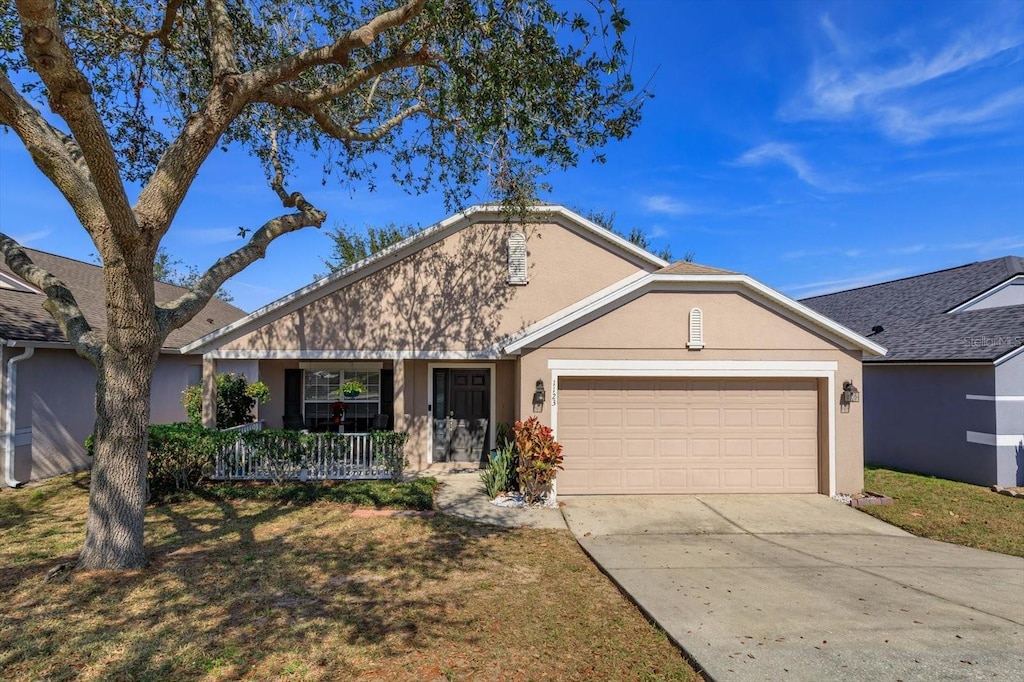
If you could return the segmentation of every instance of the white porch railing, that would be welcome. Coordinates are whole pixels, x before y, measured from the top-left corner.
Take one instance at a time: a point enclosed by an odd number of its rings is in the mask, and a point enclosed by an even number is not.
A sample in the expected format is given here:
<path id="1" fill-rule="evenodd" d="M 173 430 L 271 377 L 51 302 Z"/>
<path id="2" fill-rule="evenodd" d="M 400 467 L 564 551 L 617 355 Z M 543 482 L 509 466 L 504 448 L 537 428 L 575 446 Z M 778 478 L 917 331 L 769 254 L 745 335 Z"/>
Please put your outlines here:
<path id="1" fill-rule="evenodd" d="M 383 459 L 376 454 L 371 433 L 352 433 L 348 434 L 302 434 L 298 441 L 283 439 L 273 445 L 253 449 L 240 435 L 233 445 L 226 448 L 216 456 L 212 478 L 216 480 L 274 480 L 322 480 L 388 479 L 392 476 Z"/>
<path id="2" fill-rule="evenodd" d="M 239 425 L 220 430 L 226 432 L 242 433 L 254 431 L 259 431 L 263 429 L 264 425 L 264 421 L 257 421 Z"/>

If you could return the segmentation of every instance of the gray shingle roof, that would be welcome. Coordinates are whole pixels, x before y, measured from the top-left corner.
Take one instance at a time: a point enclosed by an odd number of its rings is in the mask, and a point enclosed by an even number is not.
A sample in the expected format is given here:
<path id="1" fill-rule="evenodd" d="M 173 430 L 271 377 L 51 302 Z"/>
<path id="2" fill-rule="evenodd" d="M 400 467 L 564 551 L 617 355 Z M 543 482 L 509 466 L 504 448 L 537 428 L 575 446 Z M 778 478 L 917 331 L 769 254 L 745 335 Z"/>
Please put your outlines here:
<path id="1" fill-rule="evenodd" d="M 32 291 L 21 291 L 0 287 L 0 338 L 20 341 L 65 342 L 64 336 L 47 311 L 41 308 L 46 296 Z M 63 280 L 70 288 L 92 327 L 102 333 L 106 326 L 106 317 L 103 290 L 102 270 L 99 266 L 32 249 L 26 249 L 27 254 L 38 265 Z M 187 324 L 171 333 L 165 343 L 165 348 L 176 349 L 245 315 L 244 311 L 228 303 L 215 299 Z M 156 287 L 157 302 L 165 302 L 177 298 L 184 290 L 175 286 L 157 282 Z M 21 282 L 5 263 L 0 258 L 0 272 Z"/>
<path id="2" fill-rule="evenodd" d="M 992 361 L 1024 345 L 1024 304 L 953 313 L 949 311 L 1017 275 L 1024 274 L 1024 257 L 1008 256 L 940 271 L 827 295 L 804 299 L 802 303 L 885 346 L 889 351 L 885 357 L 865 358 L 867 362 L 965 361 Z M 874 326 L 882 326 L 885 331 L 873 333 Z"/>

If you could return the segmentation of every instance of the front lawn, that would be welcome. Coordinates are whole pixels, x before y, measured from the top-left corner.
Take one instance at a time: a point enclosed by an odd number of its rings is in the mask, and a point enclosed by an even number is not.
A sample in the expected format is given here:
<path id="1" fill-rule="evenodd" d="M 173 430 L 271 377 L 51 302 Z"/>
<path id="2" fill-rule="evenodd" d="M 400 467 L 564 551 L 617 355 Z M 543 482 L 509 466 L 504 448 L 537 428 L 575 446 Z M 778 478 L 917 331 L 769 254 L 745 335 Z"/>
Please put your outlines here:
<path id="1" fill-rule="evenodd" d="M 76 573 L 43 583 L 47 570 L 72 560 L 82 540 L 87 497 L 84 474 L 0 494 L 0 669 L 4 680 L 69 679 L 313 679 L 441 680 L 450 679 L 626 680 L 698 679 L 666 637 L 646 620 L 587 559 L 566 531 L 500 530 L 450 518 L 354 518 L 341 490 L 274 500 L 275 491 L 265 488 L 229 494 L 215 488 L 178 502 L 147 509 L 147 541 L 152 565 L 145 571 Z M 377 505 L 382 494 L 363 488 L 364 504 Z"/>
<path id="2" fill-rule="evenodd" d="M 1024 500 L 997 494 L 985 487 L 955 482 L 937 478 L 879 468 L 868 467 L 865 472 L 865 489 L 892 497 L 892 505 L 866 507 L 861 510 L 916 535 L 942 541 L 1024 557 Z"/>

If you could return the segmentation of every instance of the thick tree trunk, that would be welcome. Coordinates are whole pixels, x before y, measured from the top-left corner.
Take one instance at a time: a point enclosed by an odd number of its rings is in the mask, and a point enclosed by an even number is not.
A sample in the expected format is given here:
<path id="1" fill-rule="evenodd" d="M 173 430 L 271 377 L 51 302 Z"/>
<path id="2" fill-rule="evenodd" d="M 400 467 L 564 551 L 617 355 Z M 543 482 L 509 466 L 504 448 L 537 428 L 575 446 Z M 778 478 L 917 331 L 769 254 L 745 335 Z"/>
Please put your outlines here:
<path id="1" fill-rule="evenodd" d="M 143 529 L 146 499 L 146 453 L 152 379 L 161 343 L 154 318 L 151 265 L 142 264 L 142 276 L 129 272 L 127 267 L 107 267 L 106 277 L 108 330 L 97 371 L 95 443 L 85 544 L 79 557 L 78 566 L 85 569 L 127 569 L 143 567 L 147 564 L 143 541 Z"/>

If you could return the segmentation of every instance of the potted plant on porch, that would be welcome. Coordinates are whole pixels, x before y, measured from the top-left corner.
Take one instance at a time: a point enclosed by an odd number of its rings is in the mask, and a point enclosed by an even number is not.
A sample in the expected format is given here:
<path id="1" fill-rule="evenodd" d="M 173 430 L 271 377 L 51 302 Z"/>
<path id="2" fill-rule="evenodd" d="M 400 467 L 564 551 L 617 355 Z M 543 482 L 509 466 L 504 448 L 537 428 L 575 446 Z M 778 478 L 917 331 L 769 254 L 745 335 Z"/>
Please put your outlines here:
<path id="1" fill-rule="evenodd" d="M 342 395 L 347 398 L 356 398 L 366 389 L 359 380 L 354 379 L 350 379 L 342 384 L 341 388 L 339 390 Z"/>

